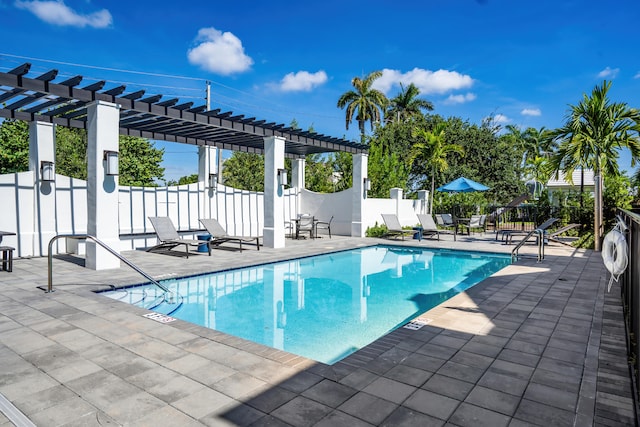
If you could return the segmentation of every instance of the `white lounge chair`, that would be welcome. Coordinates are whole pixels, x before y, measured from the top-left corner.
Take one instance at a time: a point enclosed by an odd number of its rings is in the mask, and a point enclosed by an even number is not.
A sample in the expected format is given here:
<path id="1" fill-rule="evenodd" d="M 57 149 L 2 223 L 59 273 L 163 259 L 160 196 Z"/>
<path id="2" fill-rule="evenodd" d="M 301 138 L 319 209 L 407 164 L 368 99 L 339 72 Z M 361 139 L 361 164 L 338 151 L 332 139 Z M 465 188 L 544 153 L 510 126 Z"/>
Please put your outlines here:
<path id="1" fill-rule="evenodd" d="M 207 243 L 201 240 L 185 239 L 181 238 L 171 220 L 169 217 L 148 217 L 156 233 L 158 240 L 160 243 L 148 249 L 147 252 L 162 250 L 170 250 L 177 246 L 184 245 L 187 259 L 189 256 L 189 248 L 190 246 L 198 248 L 201 245 Z M 210 249 L 208 249 L 209 257 L 211 254 Z"/>
<path id="2" fill-rule="evenodd" d="M 226 242 L 237 242 L 239 245 L 239 250 L 242 251 L 242 244 L 243 242 L 247 243 L 255 240 L 258 251 L 260 247 L 259 240 L 260 236 L 230 236 L 227 232 L 216 219 L 200 219 L 199 220 L 211 236 L 211 240 L 209 242 L 209 250 L 214 246 L 218 246 Z"/>
<path id="3" fill-rule="evenodd" d="M 440 234 L 441 230 L 438 229 L 436 224 L 432 216 L 427 214 L 417 214 L 418 219 L 422 228 L 422 232 L 423 236 L 433 237 L 435 236 L 440 241 Z"/>
<path id="4" fill-rule="evenodd" d="M 388 231 L 385 235 L 387 237 L 394 237 L 401 236 L 403 241 L 405 235 L 412 235 L 417 231 L 411 230 L 403 229 L 396 214 L 381 214 Z"/>

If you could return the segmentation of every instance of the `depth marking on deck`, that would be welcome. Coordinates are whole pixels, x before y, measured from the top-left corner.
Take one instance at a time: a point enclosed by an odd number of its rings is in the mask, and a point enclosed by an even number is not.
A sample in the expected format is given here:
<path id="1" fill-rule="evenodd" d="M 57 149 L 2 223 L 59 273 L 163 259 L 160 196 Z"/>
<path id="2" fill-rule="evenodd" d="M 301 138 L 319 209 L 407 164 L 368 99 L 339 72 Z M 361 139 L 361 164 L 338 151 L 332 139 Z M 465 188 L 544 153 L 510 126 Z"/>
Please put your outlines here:
<path id="1" fill-rule="evenodd" d="M 159 313 L 147 313 L 149 314 L 145 314 L 142 316 L 158 322 L 163 323 L 169 323 L 175 321 L 176 319 L 166 315 Z"/>

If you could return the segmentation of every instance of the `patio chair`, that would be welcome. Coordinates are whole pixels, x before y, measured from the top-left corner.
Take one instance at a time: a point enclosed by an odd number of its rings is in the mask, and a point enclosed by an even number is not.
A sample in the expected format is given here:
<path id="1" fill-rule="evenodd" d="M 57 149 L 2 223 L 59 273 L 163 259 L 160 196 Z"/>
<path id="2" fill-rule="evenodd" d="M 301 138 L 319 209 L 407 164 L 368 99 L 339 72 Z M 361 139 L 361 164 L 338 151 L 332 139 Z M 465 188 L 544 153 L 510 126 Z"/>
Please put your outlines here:
<path id="1" fill-rule="evenodd" d="M 300 239 L 300 232 L 309 232 L 310 239 L 314 238 L 315 224 L 315 219 L 313 216 L 306 214 L 302 214 L 297 217 L 296 223 L 296 239 Z"/>
<path id="2" fill-rule="evenodd" d="M 190 246 L 198 248 L 201 245 L 205 243 L 202 240 L 186 239 L 181 238 L 169 217 L 148 217 L 152 225 L 160 243 L 152 247 L 147 249 L 147 252 L 162 250 L 169 250 L 184 244 L 187 258 L 189 257 L 189 248 Z M 211 255 L 210 248 L 208 250 L 209 256 Z"/>
<path id="3" fill-rule="evenodd" d="M 405 235 L 413 235 L 416 231 L 412 230 L 403 229 L 396 214 L 382 214 L 383 220 L 387 228 L 387 232 L 384 237 L 396 237 L 400 235 L 403 241 Z"/>
<path id="4" fill-rule="evenodd" d="M 436 214 L 436 222 L 440 228 L 440 231 L 444 230 L 448 230 L 455 231 L 457 227 L 456 226 L 455 222 L 453 222 L 453 217 L 449 214 Z"/>
<path id="5" fill-rule="evenodd" d="M 211 218 L 209 219 L 199 219 L 200 222 L 211 236 L 211 240 L 208 243 L 210 249 L 215 246 L 217 247 L 226 242 L 238 242 L 240 253 L 242 250 L 242 242 L 251 242 L 255 240 L 258 251 L 260 247 L 259 240 L 260 236 L 233 236 L 229 235 L 219 222 L 215 219 Z"/>
<path id="6" fill-rule="evenodd" d="M 435 235 L 439 241 L 440 239 L 440 231 L 437 227 L 436 223 L 434 221 L 432 216 L 427 214 L 417 214 L 418 219 L 422 228 L 422 232 L 423 236 L 434 237 Z"/>
<path id="7" fill-rule="evenodd" d="M 504 215 L 511 210 L 515 208 L 524 202 L 529 198 L 529 194 L 524 194 L 515 198 L 506 205 L 498 208 L 492 212 L 487 215 L 487 225 L 493 226 L 497 233 L 499 228 L 500 218 Z"/>
<path id="8" fill-rule="evenodd" d="M 477 230 L 481 230 L 483 232 L 487 231 L 486 230 L 486 215 L 472 215 L 469 222 L 467 226 L 469 231 Z"/>
<path id="9" fill-rule="evenodd" d="M 328 232 L 329 238 L 331 238 L 331 223 L 334 217 L 332 215 L 329 221 L 316 221 L 315 226 L 315 230 L 314 235 L 319 238 L 318 234 L 318 230 L 321 229 L 326 229 Z"/>

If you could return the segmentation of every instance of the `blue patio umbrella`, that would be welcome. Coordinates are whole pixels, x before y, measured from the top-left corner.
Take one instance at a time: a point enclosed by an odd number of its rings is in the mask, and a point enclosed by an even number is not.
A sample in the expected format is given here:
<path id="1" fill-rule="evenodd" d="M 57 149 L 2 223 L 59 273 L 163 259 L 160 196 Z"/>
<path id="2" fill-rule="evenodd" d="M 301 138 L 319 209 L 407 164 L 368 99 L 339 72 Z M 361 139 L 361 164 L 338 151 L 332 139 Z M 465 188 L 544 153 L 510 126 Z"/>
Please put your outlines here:
<path id="1" fill-rule="evenodd" d="M 464 177 L 460 177 L 436 189 L 439 191 L 446 192 L 464 192 L 485 191 L 489 189 L 489 187 Z"/>

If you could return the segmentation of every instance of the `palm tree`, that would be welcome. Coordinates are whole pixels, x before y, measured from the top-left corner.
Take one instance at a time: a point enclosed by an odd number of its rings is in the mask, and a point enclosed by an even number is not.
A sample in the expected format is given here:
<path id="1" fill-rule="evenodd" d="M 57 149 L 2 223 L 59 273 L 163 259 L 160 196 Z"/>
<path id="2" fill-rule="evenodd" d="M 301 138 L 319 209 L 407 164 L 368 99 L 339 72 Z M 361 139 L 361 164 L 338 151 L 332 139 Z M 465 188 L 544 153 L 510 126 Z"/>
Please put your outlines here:
<path id="1" fill-rule="evenodd" d="M 433 206 L 433 197 L 435 189 L 435 177 L 436 171 L 443 171 L 448 169 L 447 154 L 454 153 L 464 156 L 465 152 L 463 147 L 457 144 L 447 144 L 445 140 L 445 134 L 447 125 L 444 121 L 435 125 L 433 129 L 428 131 L 421 127 L 415 128 L 412 133 L 412 137 L 418 140 L 413 146 L 410 158 L 411 163 L 417 159 L 423 159 L 428 167 L 431 166 L 431 201 L 429 205 L 429 214 L 432 214 Z"/>
<path id="2" fill-rule="evenodd" d="M 617 160 L 619 154 L 618 150 L 627 147 L 632 153 L 632 167 L 640 156 L 640 140 L 638 136 L 640 117 L 640 113 L 625 103 L 612 103 L 606 95 L 612 83 L 605 80 L 601 86 L 596 86 L 589 97 L 585 93 L 582 100 L 576 106 L 570 106 L 564 126 L 554 131 L 553 136 L 560 144 L 557 152 L 551 159 L 550 166 L 554 173 L 562 170 L 570 183 L 573 171 L 577 168 L 590 168 L 594 169 L 595 191 L 594 218 L 594 232 L 595 250 L 601 250 L 602 224 L 602 174 L 620 176 Z"/>
<path id="3" fill-rule="evenodd" d="M 358 122 L 362 143 L 365 143 L 365 125 L 367 121 L 371 122 L 372 129 L 374 124 L 381 122 L 381 113 L 389 101 L 381 91 L 372 88 L 374 81 L 382 76 L 382 71 L 374 71 L 364 78 L 354 77 L 351 82 L 355 90 L 351 90 L 343 94 L 339 99 L 337 103 L 338 108 L 346 108 L 346 129 L 349 130 L 349 125 L 355 116 Z"/>
<path id="4" fill-rule="evenodd" d="M 397 96 L 390 100 L 390 105 L 385 114 L 385 119 L 389 121 L 395 120 L 399 122 L 407 119 L 415 115 L 422 115 L 421 110 L 424 109 L 430 111 L 434 109 L 433 104 L 429 101 L 418 98 L 420 91 L 412 82 L 406 89 L 400 82 L 401 91 Z"/>

